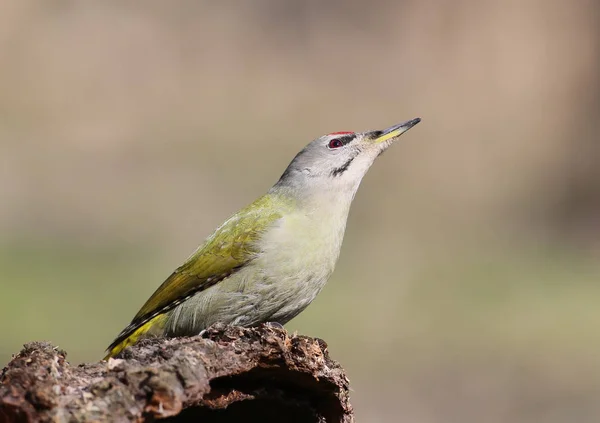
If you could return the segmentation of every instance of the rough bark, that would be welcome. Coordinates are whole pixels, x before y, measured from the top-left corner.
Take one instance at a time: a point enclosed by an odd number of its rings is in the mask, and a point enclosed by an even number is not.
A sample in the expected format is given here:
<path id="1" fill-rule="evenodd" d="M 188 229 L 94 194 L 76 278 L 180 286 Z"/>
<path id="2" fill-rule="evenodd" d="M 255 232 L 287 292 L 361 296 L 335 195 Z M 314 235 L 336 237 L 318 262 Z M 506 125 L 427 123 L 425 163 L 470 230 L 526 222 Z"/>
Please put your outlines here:
<path id="1" fill-rule="evenodd" d="M 48 343 L 34 342 L 29 344 L 3 368 L 0 380 L 0 422 L 146 422 L 162 419 L 171 422 L 199 421 L 203 422 L 354 422 L 349 397 L 349 382 L 342 368 L 328 356 L 327 345 L 322 340 L 288 334 L 285 330 L 266 326 L 256 328 L 212 328 L 199 337 L 146 340 L 126 350 L 116 359 L 72 367 L 66 360 L 66 353 Z"/>

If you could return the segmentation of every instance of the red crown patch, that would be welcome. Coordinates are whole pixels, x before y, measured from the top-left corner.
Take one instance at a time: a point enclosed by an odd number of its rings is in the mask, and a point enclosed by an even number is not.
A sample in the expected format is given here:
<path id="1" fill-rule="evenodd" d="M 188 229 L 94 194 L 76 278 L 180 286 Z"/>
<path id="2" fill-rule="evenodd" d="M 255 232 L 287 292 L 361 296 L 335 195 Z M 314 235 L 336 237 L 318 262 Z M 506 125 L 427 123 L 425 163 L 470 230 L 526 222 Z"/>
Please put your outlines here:
<path id="1" fill-rule="evenodd" d="M 349 131 L 342 131 L 338 132 L 334 132 L 327 135 L 339 135 L 352 134 L 355 132 Z"/>

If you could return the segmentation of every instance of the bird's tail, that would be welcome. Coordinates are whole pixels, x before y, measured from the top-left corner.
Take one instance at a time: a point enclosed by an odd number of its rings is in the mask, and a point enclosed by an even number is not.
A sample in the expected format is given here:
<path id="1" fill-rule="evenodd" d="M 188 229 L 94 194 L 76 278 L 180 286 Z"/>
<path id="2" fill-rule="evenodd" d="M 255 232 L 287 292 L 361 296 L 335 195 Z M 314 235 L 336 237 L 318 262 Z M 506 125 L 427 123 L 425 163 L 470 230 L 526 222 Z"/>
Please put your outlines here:
<path id="1" fill-rule="evenodd" d="M 141 325 L 137 327 L 126 328 L 107 349 L 107 354 L 103 360 L 107 360 L 112 357 L 114 357 L 127 347 L 135 344 L 140 340 L 149 336 L 156 335 L 161 333 L 167 318 L 167 314 L 160 314 Z"/>

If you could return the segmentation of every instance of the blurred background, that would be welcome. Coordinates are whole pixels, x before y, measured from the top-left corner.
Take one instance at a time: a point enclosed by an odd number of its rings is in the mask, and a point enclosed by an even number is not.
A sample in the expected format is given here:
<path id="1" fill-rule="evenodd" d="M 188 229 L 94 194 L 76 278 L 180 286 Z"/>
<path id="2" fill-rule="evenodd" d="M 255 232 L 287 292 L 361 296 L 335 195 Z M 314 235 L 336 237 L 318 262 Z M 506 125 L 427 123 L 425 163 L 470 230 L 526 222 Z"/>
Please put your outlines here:
<path id="1" fill-rule="evenodd" d="M 68 351 L 71 363 L 100 360 L 104 349 L 161 282 L 228 216 L 266 191 L 278 178 L 297 151 L 314 138 L 333 131 L 379 129 L 418 116 L 424 119 L 379 160 L 364 180 L 351 211 L 344 247 L 334 278 L 309 309 L 288 325 L 288 329 L 327 340 L 332 355 L 348 370 L 358 422 L 600 422 L 600 178 L 600 5 L 594 1 L 510 0 L 502 2 L 466 0 L 343 1 L 291 0 L 142 2 L 12 1 L 2 3 L 0 20 L 0 365 L 30 340 L 48 340 Z"/>

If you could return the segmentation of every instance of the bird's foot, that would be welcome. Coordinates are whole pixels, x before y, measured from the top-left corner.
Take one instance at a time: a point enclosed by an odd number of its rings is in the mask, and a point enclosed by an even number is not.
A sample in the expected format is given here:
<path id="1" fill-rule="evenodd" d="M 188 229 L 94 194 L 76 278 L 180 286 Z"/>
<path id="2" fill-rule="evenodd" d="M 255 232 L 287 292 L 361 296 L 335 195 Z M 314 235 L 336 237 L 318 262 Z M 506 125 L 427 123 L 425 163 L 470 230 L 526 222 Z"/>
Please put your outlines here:
<path id="1" fill-rule="evenodd" d="M 221 322 L 216 322 L 206 328 L 201 330 L 198 335 L 202 338 L 208 338 L 213 334 L 221 333 L 225 331 L 228 326 L 228 325 L 225 324 Z"/>
<path id="2" fill-rule="evenodd" d="M 277 322 L 266 322 L 263 324 L 267 327 L 274 329 L 285 330 L 283 325 Z"/>

